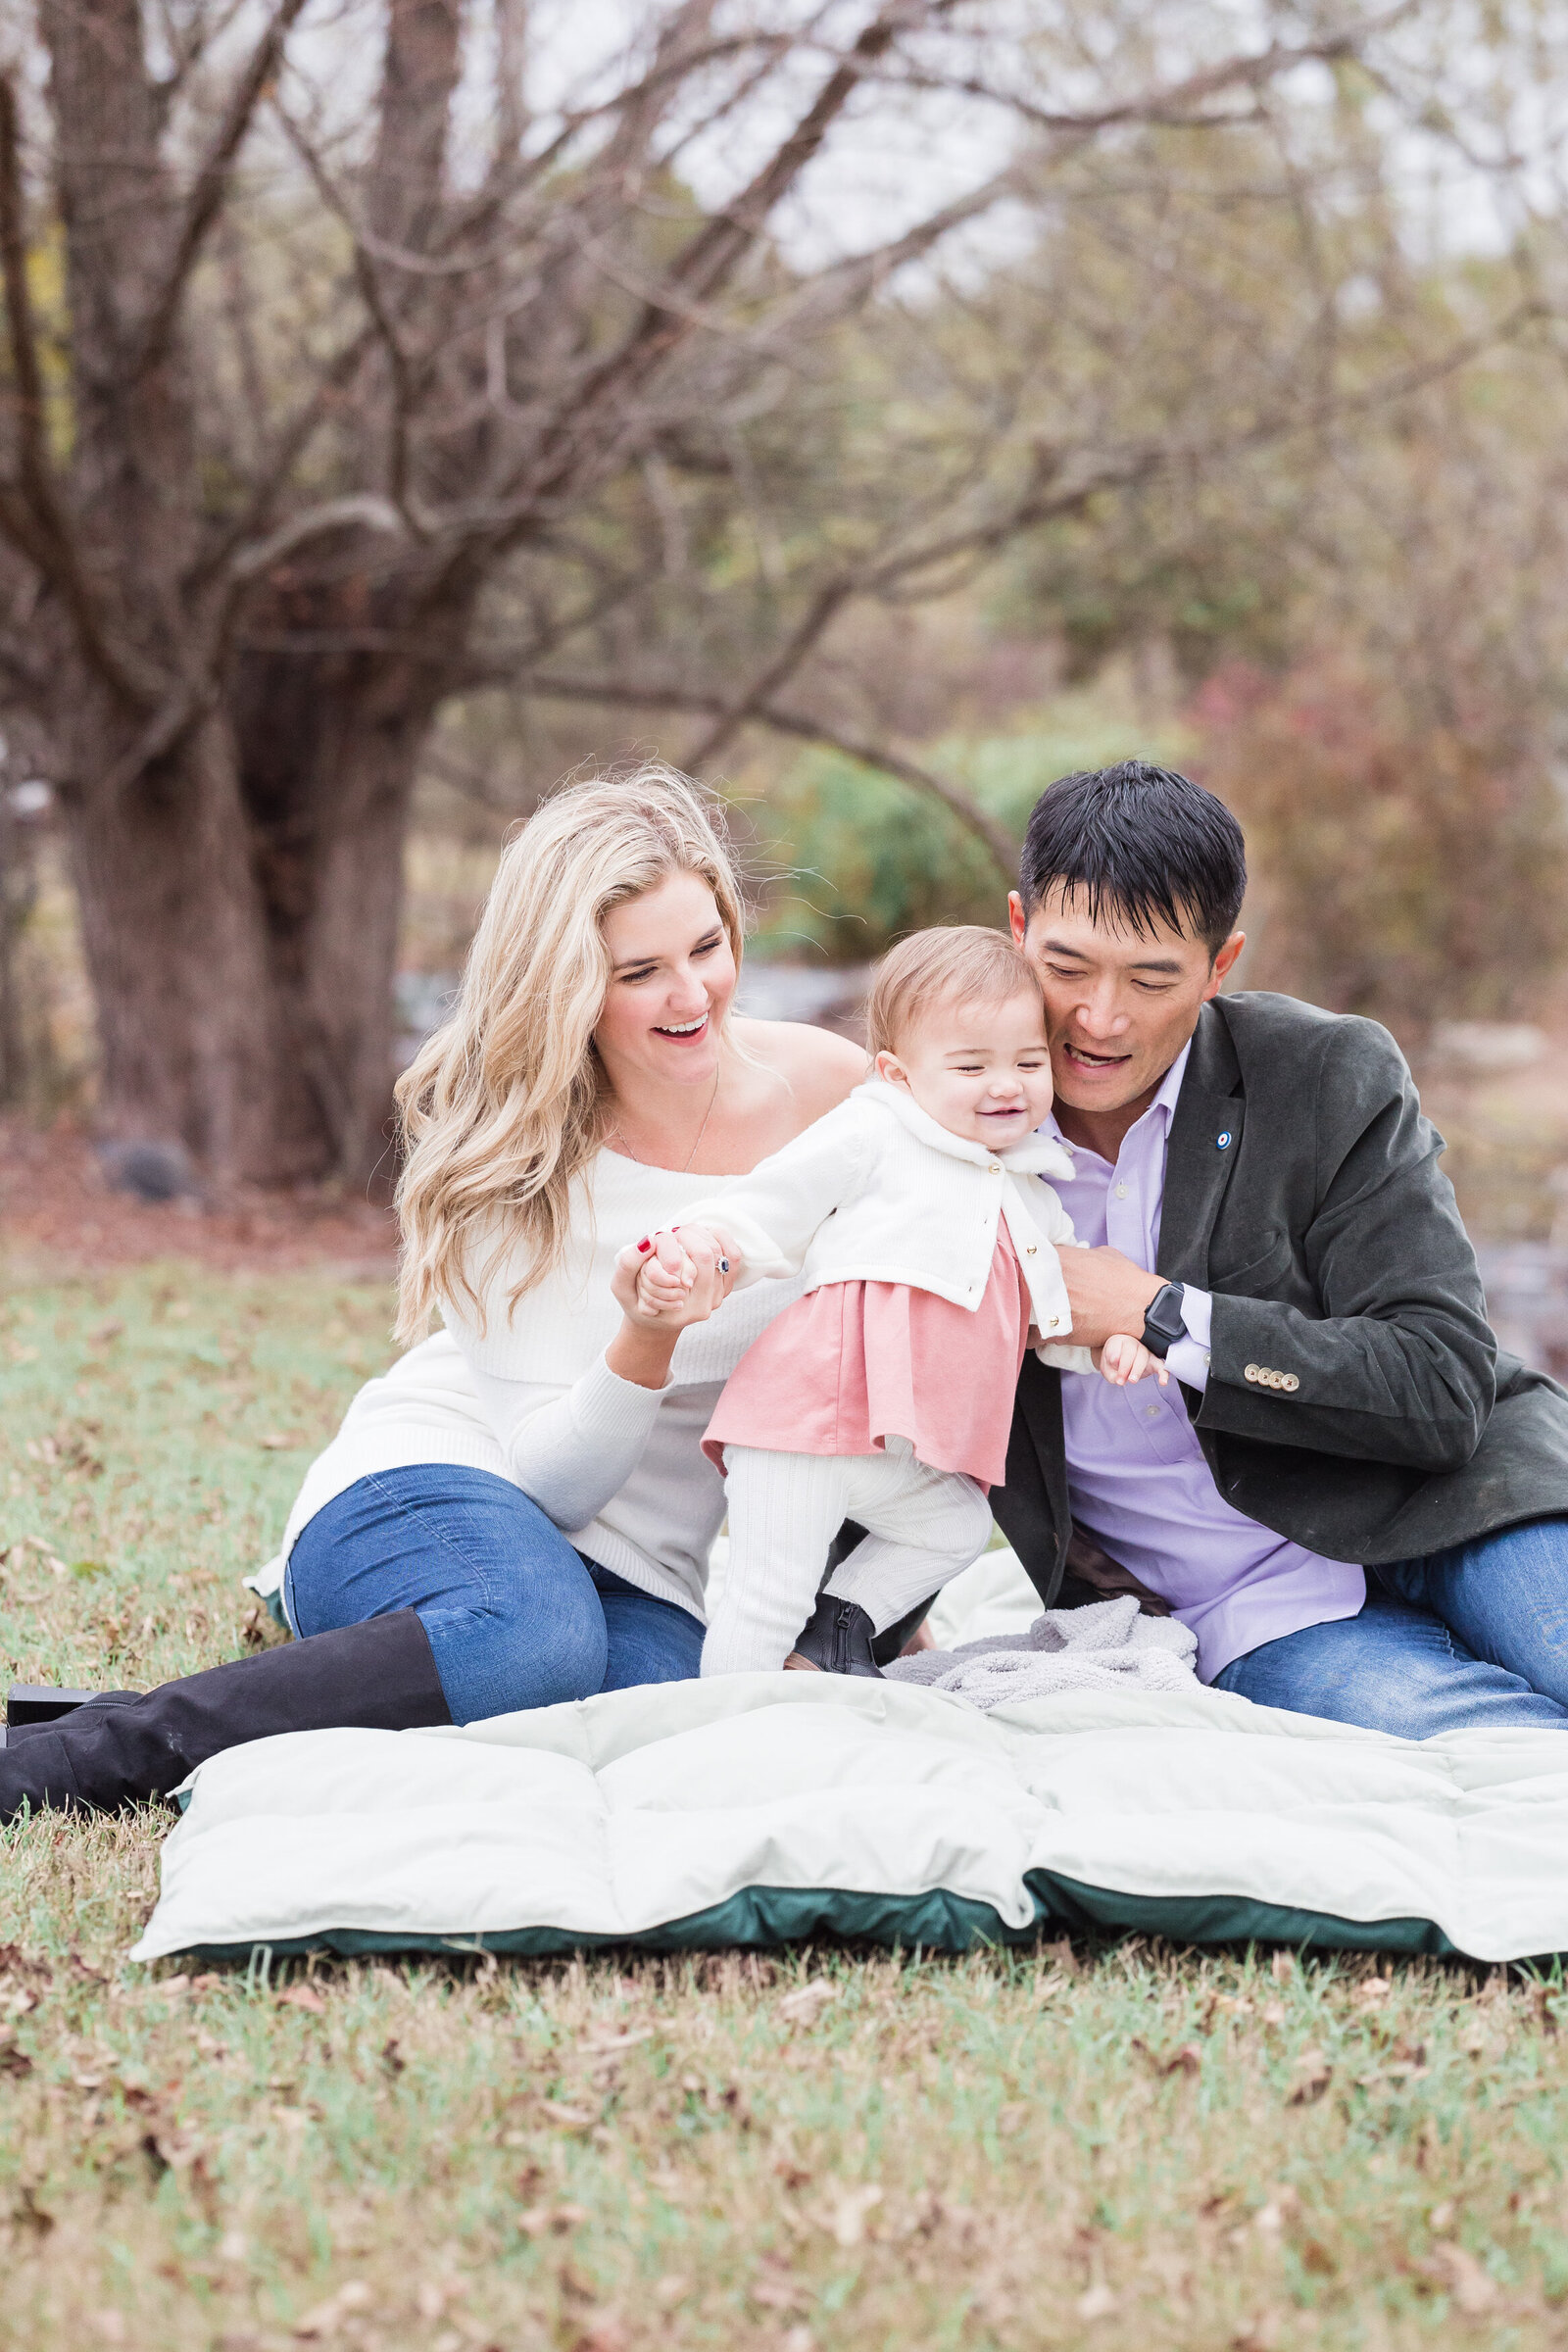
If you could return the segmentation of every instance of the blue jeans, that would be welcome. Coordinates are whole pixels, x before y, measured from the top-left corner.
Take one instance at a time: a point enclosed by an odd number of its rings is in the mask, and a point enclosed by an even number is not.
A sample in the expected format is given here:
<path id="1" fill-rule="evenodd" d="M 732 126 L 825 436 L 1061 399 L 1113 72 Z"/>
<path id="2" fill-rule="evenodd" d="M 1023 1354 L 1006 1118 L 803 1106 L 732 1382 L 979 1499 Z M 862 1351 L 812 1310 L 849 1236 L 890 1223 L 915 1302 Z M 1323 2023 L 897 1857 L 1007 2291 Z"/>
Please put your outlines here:
<path id="1" fill-rule="evenodd" d="M 637 1685 L 696 1678 L 705 1629 L 690 1611 L 645 1592 L 584 1557 L 518 1488 L 487 1472 L 435 1463 L 364 1477 L 312 1517 L 292 1547 L 282 1599 L 290 1625 L 298 1635 L 312 1635 L 412 1607 L 423 1622 L 448 1706 L 457 1724 Z"/>
<path id="2" fill-rule="evenodd" d="M 1303 1628 L 1234 1660 L 1217 1675 L 1214 1686 L 1263 1704 L 1415 1739 L 1465 1727 L 1568 1727 L 1568 1519 L 1533 1521 L 1427 1557 L 1368 1569 L 1368 1601 L 1358 1617 Z"/>

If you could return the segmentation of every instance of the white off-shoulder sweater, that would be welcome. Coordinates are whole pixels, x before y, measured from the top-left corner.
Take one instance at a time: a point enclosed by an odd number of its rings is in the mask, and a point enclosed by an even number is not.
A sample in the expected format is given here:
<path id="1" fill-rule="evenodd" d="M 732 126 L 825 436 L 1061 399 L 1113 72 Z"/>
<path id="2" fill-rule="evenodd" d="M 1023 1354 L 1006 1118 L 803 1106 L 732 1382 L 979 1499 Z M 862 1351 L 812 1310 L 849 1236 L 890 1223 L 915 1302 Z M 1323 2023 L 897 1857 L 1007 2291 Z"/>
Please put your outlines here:
<path id="1" fill-rule="evenodd" d="M 628 1242 L 679 1219 L 687 1205 L 741 1181 L 651 1168 L 605 1150 L 577 1187 L 571 1242 L 558 1271 L 523 1296 L 510 1320 L 505 1302 L 518 1270 L 515 1254 L 500 1257 L 485 1282 L 485 1321 L 450 1302 L 443 1309 L 446 1329 L 418 1345 L 357 1394 L 331 1445 L 311 1465 L 286 1525 L 279 1553 L 251 1583 L 264 1597 L 277 1592 L 293 1543 L 316 1512 L 363 1478 L 425 1463 L 469 1467 L 509 1480 L 528 1494 L 587 1558 L 703 1619 L 708 1555 L 726 1511 L 722 1479 L 702 1454 L 701 1441 L 725 1379 L 765 1324 L 802 1294 L 801 1282 L 764 1282 L 729 1298 L 709 1321 L 679 1335 L 667 1386 L 656 1392 L 625 1381 L 609 1370 L 604 1353 L 621 1319 L 609 1288 L 613 1258 Z"/>

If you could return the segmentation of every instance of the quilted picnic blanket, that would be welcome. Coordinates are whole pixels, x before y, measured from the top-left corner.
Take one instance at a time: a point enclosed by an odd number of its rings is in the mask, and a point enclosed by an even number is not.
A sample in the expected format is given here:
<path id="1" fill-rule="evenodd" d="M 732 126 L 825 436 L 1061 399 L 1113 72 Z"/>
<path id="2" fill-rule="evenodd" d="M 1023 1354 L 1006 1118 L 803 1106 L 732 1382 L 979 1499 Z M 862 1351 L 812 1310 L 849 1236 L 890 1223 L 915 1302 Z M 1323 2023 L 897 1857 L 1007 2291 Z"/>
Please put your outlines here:
<path id="1" fill-rule="evenodd" d="M 652 1687 L 443 1731 L 298 1733 L 228 1751 L 193 1775 L 188 1808 L 164 1848 L 162 1897 L 133 1956 L 459 1948 L 538 1954 L 620 1944 L 668 1949 L 771 1944 L 833 1934 L 952 1951 L 1090 1925 L 1210 1942 L 1255 1937 L 1362 1949 L 1450 1951 L 1494 1962 L 1568 1951 L 1568 1741 L 1552 1732 L 1472 1731 L 1416 1744 L 1267 1709 L 1210 1690 L 1075 1690 L 979 1711 L 954 1692 L 905 1684 L 776 1673 Z"/>

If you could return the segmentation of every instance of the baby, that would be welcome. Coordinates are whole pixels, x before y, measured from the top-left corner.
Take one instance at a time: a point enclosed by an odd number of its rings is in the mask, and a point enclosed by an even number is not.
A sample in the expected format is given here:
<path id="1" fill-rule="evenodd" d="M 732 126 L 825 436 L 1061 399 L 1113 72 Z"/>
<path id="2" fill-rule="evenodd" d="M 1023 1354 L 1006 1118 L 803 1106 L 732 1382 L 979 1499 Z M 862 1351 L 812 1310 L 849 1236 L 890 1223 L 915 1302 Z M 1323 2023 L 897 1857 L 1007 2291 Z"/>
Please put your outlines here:
<path id="1" fill-rule="evenodd" d="M 753 1173 L 687 1211 L 680 1228 L 649 1237 L 638 1292 L 649 1312 L 669 1311 L 696 1274 L 679 1234 L 705 1227 L 742 1283 L 807 1272 L 807 1293 L 766 1327 L 728 1379 L 703 1444 L 728 1481 L 730 1568 L 702 1654 L 703 1675 L 804 1664 L 876 1675 L 870 1638 L 906 1615 L 976 1559 L 991 1537 L 988 1487 L 1003 1480 L 1016 1381 L 1027 1344 L 1048 1363 L 1124 1384 L 1166 1369 L 1133 1335 L 1113 1336 L 1096 1355 L 1068 1342 L 1071 1314 L 1056 1249 L 1074 1242 L 1071 1222 L 1046 1177 L 1073 1173 L 1062 1145 L 1037 1132 L 1054 1100 L 1040 986 L 1028 961 L 1003 934 L 966 925 L 913 934 L 878 966 L 867 1016 L 876 1076 Z M 812 1607 L 828 1546 L 846 1516 L 868 1531 Z"/>

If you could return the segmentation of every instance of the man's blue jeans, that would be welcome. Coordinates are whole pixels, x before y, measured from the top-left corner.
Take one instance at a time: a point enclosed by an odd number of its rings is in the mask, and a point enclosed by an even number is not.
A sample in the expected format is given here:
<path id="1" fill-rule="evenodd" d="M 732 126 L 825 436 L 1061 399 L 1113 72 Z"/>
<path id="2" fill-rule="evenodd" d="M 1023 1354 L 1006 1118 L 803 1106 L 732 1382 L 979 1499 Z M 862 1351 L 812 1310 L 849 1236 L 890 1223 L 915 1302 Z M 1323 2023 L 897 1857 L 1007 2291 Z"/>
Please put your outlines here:
<path id="1" fill-rule="evenodd" d="M 1264 1704 L 1415 1739 L 1467 1727 L 1568 1727 L 1568 1519 L 1531 1522 L 1437 1554 L 1367 1570 L 1368 1603 L 1357 1617 L 1304 1628 L 1236 1659 L 1215 1678 L 1215 1687 Z"/>
<path id="2" fill-rule="evenodd" d="M 687 1609 L 648 1593 L 585 1558 L 518 1488 L 489 1473 L 450 1465 L 422 1465 L 366 1476 L 310 1519 L 293 1546 L 283 1585 L 284 1612 L 297 1635 L 314 1635 L 412 1607 L 424 1625 L 447 1704 L 457 1724 L 631 1686 L 698 1677 L 705 1628 Z"/>

